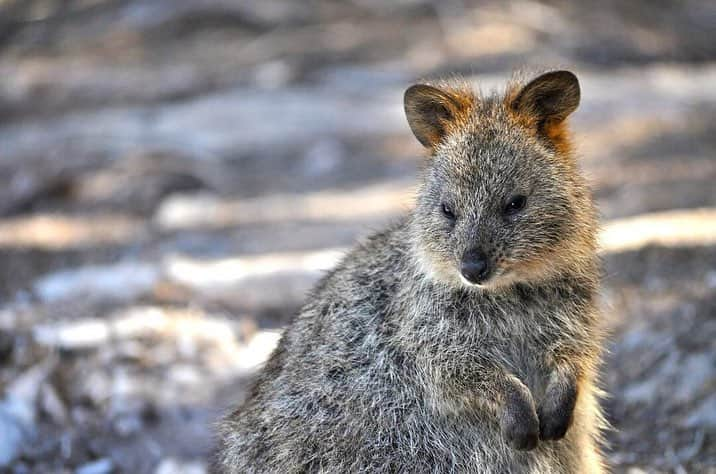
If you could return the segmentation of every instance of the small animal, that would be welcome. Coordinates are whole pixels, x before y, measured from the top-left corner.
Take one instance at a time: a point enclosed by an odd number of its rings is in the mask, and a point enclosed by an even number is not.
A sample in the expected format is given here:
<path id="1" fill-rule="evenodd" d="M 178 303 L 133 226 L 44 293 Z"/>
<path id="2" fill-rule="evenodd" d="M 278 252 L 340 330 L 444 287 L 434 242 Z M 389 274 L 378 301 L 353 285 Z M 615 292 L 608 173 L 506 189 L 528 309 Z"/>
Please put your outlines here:
<path id="1" fill-rule="evenodd" d="M 319 282 L 289 326 L 241 406 L 221 422 L 215 470 L 220 473 L 600 473 L 606 469 L 600 450 L 601 415 L 597 379 L 604 337 L 597 301 L 600 267 L 596 252 L 597 212 L 573 151 L 566 120 L 581 101 L 577 76 L 567 71 L 550 71 L 530 80 L 512 79 L 502 93 L 480 95 L 462 80 L 413 85 L 404 94 L 404 108 L 411 131 L 428 152 L 414 209 L 392 225 L 356 246 Z"/>

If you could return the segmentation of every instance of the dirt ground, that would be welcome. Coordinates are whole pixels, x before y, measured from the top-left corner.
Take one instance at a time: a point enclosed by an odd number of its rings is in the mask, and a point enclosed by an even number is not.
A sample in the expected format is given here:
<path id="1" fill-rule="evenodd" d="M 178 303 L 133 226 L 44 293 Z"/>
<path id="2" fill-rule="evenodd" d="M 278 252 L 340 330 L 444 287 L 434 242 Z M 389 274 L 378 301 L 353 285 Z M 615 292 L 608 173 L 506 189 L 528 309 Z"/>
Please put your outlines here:
<path id="1" fill-rule="evenodd" d="M 422 152 L 402 117 L 402 91 L 415 80 L 451 73 L 464 73 L 488 90 L 502 83 L 515 68 L 569 67 L 581 78 L 583 101 L 573 120 L 583 166 L 591 180 L 603 217 L 605 319 L 613 333 L 604 369 L 605 409 L 614 429 L 607 433 L 608 457 L 616 473 L 716 473 L 716 3 L 703 0 L 606 2 L 463 1 L 195 0 L 0 0 L 0 388 L 0 473 L 204 473 L 212 439 L 212 422 L 242 398 L 247 380 L 268 354 L 307 290 L 347 247 L 408 208 Z"/>

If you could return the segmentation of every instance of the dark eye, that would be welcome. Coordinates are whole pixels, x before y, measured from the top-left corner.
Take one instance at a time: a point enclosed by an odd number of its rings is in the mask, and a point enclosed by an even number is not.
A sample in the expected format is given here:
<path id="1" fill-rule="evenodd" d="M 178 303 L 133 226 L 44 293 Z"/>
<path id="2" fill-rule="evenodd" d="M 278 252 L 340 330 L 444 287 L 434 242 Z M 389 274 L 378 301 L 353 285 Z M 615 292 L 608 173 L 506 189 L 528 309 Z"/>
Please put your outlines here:
<path id="1" fill-rule="evenodd" d="M 525 195 L 516 195 L 509 199 L 509 200 L 505 206 L 503 211 L 505 215 L 513 215 L 519 212 L 525 207 L 527 199 Z"/>
<path id="2" fill-rule="evenodd" d="M 450 220 L 453 221 L 457 218 L 456 217 L 453 211 L 450 206 L 444 203 L 441 206 L 441 210 L 444 216 Z"/>

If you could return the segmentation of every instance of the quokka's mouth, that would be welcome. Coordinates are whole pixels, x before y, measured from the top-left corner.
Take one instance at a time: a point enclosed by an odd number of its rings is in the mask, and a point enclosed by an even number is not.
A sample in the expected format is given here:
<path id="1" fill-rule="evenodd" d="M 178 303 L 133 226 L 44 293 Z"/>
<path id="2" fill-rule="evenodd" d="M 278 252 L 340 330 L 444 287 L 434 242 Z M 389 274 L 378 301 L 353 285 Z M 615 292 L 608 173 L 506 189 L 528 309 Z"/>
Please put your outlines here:
<path id="1" fill-rule="evenodd" d="M 458 272 L 459 277 L 461 282 L 466 286 L 476 288 L 485 288 L 485 282 L 477 283 L 472 282 L 465 278 L 462 274 Z"/>
<path id="2" fill-rule="evenodd" d="M 459 272 L 458 275 L 461 282 L 464 286 L 474 289 L 489 291 L 509 286 L 515 282 L 514 274 L 508 270 L 505 270 L 501 268 L 496 268 L 488 278 L 478 283 L 470 281 Z"/>

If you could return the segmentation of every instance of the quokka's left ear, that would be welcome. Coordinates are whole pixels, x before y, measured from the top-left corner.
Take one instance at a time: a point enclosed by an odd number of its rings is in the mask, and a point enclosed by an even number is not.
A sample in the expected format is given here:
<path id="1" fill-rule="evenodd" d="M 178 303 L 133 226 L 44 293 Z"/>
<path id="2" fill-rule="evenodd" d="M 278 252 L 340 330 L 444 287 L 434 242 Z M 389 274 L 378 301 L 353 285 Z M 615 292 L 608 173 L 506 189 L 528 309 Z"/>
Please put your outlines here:
<path id="1" fill-rule="evenodd" d="M 557 125 L 563 121 L 578 107 L 580 100 L 580 87 L 577 77 L 571 72 L 562 70 L 545 73 L 534 79 L 522 88 L 512 102 L 511 106 L 514 112 L 524 117 L 528 117 L 536 122 L 540 126 Z"/>

